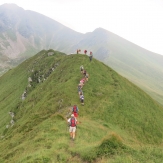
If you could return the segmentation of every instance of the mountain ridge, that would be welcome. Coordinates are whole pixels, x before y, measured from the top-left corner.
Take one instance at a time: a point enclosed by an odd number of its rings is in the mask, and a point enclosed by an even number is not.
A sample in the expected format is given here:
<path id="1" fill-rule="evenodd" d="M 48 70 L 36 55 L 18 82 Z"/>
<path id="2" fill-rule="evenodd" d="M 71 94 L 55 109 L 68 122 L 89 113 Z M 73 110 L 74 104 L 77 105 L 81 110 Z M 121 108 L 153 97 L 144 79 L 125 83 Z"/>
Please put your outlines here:
<path id="1" fill-rule="evenodd" d="M 0 144 L 3 150 L 0 154 L 0 161 L 6 163 L 13 161 L 18 162 L 93 162 L 108 161 L 113 162 L 117 161 L 121 162 L 125 162 L 133 160 L 141 163 L 151 161 L 155 161 L 159 162 L 163 159 L 162 150 L 163 130 L 162 126 L 163 107 L 155 101 L 139 88 L 107 66 L 103 63 L 95 59 L 90 62 L 88 56 L 80 54 L 67 55 L 53 50 L 42 50 L 34 56 L 28 59 L 18 66 L 9 71 L 0 77 L 0 109 L 0 129 L 1 135 Z M 76 139 L 73 144 L 69 139 L 69 135 L 66 122 L 66 116 L 73 104 L 79 105 L 79 122 Z M 85 98 L 84 106 L 81 105 L 78 97 L 77 86 L 82 76 L 79 68 L 82 64 L 90 75 L 88 82 L 84 85 L 83 90 Z M 11 118 L 8 114 L 9 111 L 14 112 L 14 119 L 15 123 L 13 127 L 6 128 L 6 125 L 10 122 Z M 21 98 L 22 94 L 26 89 L 27 95 L 23 101 Z M 31 76 L 32 82 L 27 79 Z"/>
<path id="2" fill-rule="evenodd" d="M 79 33 L 74 31 L 67 27 L 47 17 L 32 11 L 27 11 L 15 6 L 13 7 L 17 9 L 16 13 L 19 13 L 19 8 L 23 14 L 21 14 L 14 16 L 14 12 L 11 16 L 10 9 L 9 11 L 3 10 L 10 13 L 8 18 L 2 10 L 4 6 L 1 6 L 0 9 L 0 42 L 0 58 L 4 59 L 0 61 L 0 75 L 4 73 L 8 70 L 17 65 L 29 57 L 32 56 L 38 52 L 43 49 L 53 49 L 61 51 L 67 54 L 76 53 L 76 49 L 81 49 L 83 52 L 86 48 L 88 52 L 92 51 L 95 58 L 96 58 L 103 62 L 131 81 L 136 84 L 142 89 L 147 92 L 150 96 L 162 104 L 163 90 L 162 84 L 163 80 L 163 56 L 150 52 L 102 28 L 98 28 L 91 32 L 84 34 Z M 5 23 L 7 24 L 5 27 Z"/>

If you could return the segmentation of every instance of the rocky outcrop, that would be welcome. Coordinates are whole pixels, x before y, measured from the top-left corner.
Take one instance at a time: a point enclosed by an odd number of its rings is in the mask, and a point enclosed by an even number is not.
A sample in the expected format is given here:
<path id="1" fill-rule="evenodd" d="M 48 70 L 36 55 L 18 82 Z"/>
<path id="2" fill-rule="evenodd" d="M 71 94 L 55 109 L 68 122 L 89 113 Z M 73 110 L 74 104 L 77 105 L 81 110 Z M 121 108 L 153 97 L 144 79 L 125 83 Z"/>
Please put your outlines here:
<path id="1" fill-rule="evenodd" d="M 15 123 L 14 118 L 15 114 L 14 113 L 10 111 L 9 114 L 11 117 L 11 119 L 8 125 L 6 125 L 7 130 L 8 128 L 13 126 Z"/>

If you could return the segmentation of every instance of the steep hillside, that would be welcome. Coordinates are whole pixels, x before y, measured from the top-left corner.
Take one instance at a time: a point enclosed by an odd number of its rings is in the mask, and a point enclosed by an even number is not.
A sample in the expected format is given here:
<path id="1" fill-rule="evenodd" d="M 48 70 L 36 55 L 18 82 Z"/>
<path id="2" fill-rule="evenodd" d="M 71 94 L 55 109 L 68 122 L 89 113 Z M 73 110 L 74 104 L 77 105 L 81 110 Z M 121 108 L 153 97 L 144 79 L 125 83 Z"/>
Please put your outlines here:
<path id="1" fill-rule="evenodd" d="M 56 162 L 119 162 L 123 163 L 130 162 L 161 162 L 163 159 L 162 140 L 163 142 L 163 107 L 161 106 L 140 89 L 108 67 L 94 58 L 91 63 L 86 55 L 65 55 L 59 52 L 51 50 L 47 51 L 43 50 L 33 57 L 27 60 L 17 67 L 9 71 L 0 78 L 0 128 L 1 136 L 0 143 L 1 149 L 0 158 L 0 162 L 8 163 L 12 162 L 21 163 L 31 162 L 35 163 Z M 70 112 L 70 109 L 73 104 L 79 105 L 79 114 L 76 140 L 73 142 L 69 139 L 69 135 L 66 120 Z M 77 91 L 77 86 L 82 76 L 79 69 L 80 65 L 83 65 L 90 75 L 89 81 L 84 85 L 83 90 L 85 98 L 85 104 L 83 107 L 80 103 Z M 10 116 L 9 112 L 15 113 L 13 117 Z"/>

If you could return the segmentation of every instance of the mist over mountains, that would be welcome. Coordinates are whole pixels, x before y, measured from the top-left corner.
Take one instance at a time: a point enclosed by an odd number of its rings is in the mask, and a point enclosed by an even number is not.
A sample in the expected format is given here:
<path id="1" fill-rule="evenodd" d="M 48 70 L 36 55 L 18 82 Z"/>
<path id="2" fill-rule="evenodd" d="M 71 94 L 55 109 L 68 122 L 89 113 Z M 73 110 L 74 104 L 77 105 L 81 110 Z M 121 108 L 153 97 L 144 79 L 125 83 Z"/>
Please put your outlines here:
<path id="1" fill-rule="evenodd" d="M 14 4 L 5 4 L 1 6 L 0 7 L 0 57 L 3 58 L 9 62 L 10 62 L 10 59 L 19 60 L 27 58 L 35 54 L 39 51 L 43 49 L 47 49 L 51 48 L 56 49 L 61 51 L 65 50 L 68 51 L 68 50 L 78 39 L 81 35 L 81 34 L 76 32 L 71 29 L 66 27 L 59 23 L 45 16 L 32 11 L 27 11 L 21 8 Z"/>
<path id="2" fill-rule="evenodd" d="M 76 53 L 76 49 L 81 49 L 83 53 L 84 49 L 86 49 L 93 52 L 94 57 L 98 59 L 111 67 L 119 73 L 127 78 L 136 84 L 158 101 L 163 104 L 162 100 L 163 96 L 163 87 L 161 83 L 163 83 L 163 56 L 153 53 L 138 46 L 108 31 L 101 28 L 98 28 L 91 32 L 84 34 L 79 33 L 63 25 L 58 22 L 47 17 L 41 14 L 31 11 L 23 9 L 14 4 L 5 4 L 0 6 L 0 75 L 2 74 L 11 68 L 17 65 L 27 58 L 28 58 L 43 49 L 47 50 L 49 49 L 53 49 L 67 53 L 65 54 Z"/>

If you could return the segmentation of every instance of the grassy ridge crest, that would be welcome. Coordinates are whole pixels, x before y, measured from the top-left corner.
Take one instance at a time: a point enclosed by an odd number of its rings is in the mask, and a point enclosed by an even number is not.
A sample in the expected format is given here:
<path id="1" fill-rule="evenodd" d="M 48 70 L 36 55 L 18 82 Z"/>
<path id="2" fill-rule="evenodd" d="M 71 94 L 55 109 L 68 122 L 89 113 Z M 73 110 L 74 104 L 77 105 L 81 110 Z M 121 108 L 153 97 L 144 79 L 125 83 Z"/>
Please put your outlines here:
<path id="1" fill-rule="evenodd" d="M 110 159 L 110 162 L 140 162 L 152 160 L 158 162 L 163 159 L 162 153 L 163 127 L 162 117 L 163 115 L 163 108 L 155 101 L 140 89 L 108 67 L 94 58 L 91 63 L 86 55 L 65 55 L 57 51 L 49 50 L 47 51 L 43 50 L 17 67 L 9 71 L 0 78 L 0 109 L 0 129 L 1 135 L 0 144 L 2 151 L 0 155 L 1 161 L 7 163 L 12 161 L 17 162 L 83 162 L 99 162 L 101 161 L 106 162 Z M 77 139 L 73 144 L 69 139 L 66 120 L 69 110 L 73 104 L 77 104 L 80 110 L 79 115 L 79 123 L 77 131 Z M 85 105 L 81 106 L 77 92 L 77 85 L 82 77 L 79 68 L 82 64 L 91 76 L 83 88 L 85 99 Z M 11 111 L 15 113 L 14 119 L 15 123 L 13 127 L 6 128 L 6 125 L 10 123 L 11 118 L 7 112 Z M 23 101 L 21 98 L 22 94 L 26 89 L 27 95 Z M 32 77 L 31 87 L 28 87 L 29 83 L 27 78 Z"/>

